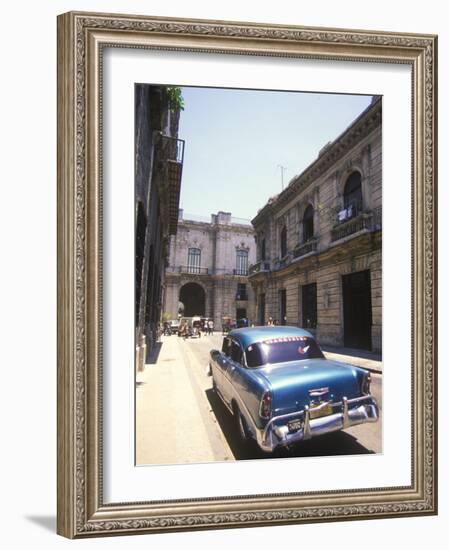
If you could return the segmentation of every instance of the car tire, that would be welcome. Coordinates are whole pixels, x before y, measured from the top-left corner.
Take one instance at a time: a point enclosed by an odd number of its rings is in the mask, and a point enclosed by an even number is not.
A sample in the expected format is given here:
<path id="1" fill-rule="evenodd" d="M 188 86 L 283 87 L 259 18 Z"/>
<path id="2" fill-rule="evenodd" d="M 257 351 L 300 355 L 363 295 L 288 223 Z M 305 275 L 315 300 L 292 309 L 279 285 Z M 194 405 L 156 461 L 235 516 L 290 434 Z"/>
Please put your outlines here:
<path id="1" fill-rule="evenodd" d="M 244 417 L 236 404 L 234 407 L 234 419 L 239 439 L 242 443 L 247 444 L 250 439 L 249 431 L 248 428 L 247 423 Z"/>

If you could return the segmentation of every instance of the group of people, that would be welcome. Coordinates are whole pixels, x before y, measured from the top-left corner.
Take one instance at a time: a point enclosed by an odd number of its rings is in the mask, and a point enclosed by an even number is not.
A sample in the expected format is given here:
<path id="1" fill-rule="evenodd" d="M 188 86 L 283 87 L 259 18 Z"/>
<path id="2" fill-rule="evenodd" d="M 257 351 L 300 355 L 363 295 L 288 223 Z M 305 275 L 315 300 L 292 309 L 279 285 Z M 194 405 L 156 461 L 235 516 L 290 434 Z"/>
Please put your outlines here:
<path id="1" fill-rule="evenodd" d="M 214 321 L 211 319 L 207 320 L 205 320 L 203 328 L 205 334 L 208 335 L 213 335 L 214 329 Z"/>
<path id="2" fill-rule="evenodd" d="M 209 335 L 213 335 L 214 329 L 214 321 L 211 319 L 202 319 L 201 321 L 197 321 L 190 323 L 186 321 L 182 321 L 179 330 L 179 335 L 185 338 L 195 336 L 201 337 L 202 334 Z"/>

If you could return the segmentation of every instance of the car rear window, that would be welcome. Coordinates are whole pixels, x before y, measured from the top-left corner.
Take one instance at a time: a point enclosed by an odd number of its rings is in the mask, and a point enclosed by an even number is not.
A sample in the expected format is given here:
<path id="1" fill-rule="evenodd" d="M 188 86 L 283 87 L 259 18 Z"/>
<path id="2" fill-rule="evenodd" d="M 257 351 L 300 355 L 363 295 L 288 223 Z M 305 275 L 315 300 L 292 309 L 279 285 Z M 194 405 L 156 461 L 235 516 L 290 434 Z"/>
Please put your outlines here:
<path id="1" fill-rule="evenodd" d="M 254 368 L 269 364 L 273 364 L 306 359 L 325 358 L 319 347 L 313 338 L 299 336 L 297 337 L 286 337 L 270 339 L 250 345 L 246 348 L 246 360 L 248 367 Z"/>

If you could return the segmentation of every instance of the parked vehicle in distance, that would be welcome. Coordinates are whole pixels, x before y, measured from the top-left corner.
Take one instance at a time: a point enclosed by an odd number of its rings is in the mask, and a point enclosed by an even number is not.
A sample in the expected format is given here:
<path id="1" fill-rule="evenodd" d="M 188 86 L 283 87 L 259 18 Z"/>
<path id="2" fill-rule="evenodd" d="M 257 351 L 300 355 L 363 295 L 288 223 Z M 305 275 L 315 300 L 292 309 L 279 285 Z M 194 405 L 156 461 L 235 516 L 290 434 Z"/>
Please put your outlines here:
<path id="1" fill-rule="evenodd" d="M 201 336 L 201 317 L 197 316 L 192 317 L 181 317 L 178 332 L 178 336 L 182 336 L 185 338 L 197 338 Z"/>
<path id="2" fill-rule="evenodd" d="M 200 316 L 196 316 L 192 317 L 192 326 L 191 337 L 201 337 L 202 325 L 202 320 Z"/>
<path id="3" fill-rule="evenodd" d="M 177 334 L 179 329 L 179 320 L 168 320 L 163 322 L 163 334 L 166 336 L 170 336 L 173 334 Z"/>
<path id="4" fill-rule="evenodd" d="M 297 327 L 281 326 L 267 326 L 231 330 L 224 338 L 222 350 L 211 350 L 209 365 L 215 391 L 232 414 L 242 443 L 254 439 L 263 451 L 272 452 L 279 447 L 286 447 L 316 436 L 368 422 L 377 422 L 379 415 L 378 405 L 370 392 L 370 373 L 364 369 L 325 358 L 313 336 L 307 331 Z"/>

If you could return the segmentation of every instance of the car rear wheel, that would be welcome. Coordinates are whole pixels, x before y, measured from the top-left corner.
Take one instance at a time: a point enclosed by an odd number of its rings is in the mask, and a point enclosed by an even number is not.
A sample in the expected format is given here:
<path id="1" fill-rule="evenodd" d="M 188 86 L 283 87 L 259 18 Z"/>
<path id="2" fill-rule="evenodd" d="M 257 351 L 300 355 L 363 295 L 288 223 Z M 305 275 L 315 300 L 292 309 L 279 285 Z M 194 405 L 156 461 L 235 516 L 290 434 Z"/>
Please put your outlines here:
<path id="1" fill-rule="evenodd" d="M 239 438 L 242 443 L 247 443 L 250 438 L 249 432 L 246 420 L 241 413 L 237 405 L 234 405 L 234 419 L 239 437 Z"/>

